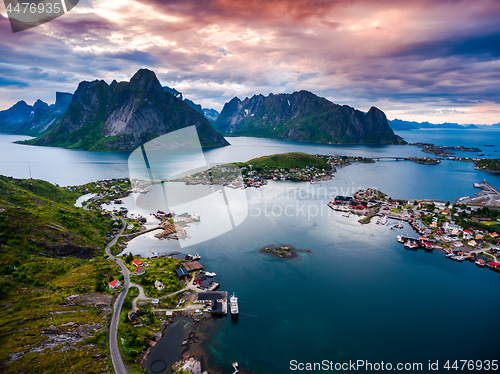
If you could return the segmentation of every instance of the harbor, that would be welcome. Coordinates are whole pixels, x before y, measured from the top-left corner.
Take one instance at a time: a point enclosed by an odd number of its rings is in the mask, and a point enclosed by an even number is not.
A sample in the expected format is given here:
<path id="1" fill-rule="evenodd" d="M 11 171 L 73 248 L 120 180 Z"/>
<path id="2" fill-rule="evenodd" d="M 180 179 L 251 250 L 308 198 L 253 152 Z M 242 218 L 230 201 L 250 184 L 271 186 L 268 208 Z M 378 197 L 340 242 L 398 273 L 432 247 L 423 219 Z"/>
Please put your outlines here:
<path id="1" fill-rule="evenodd" d="M 498 223 L 500 214 L 495 210 L 489 210 L 488 206 L 496 207 L 500 197 L 500 191 L 485 180 L 480 183 L 474 183 L 474 187 L 482 189 L 476 198 L 457 199 L 454 204 L 445 201 L 425 200 L 396 200 L 388 198 L 386 194 L 373 189 L 359 190 L 352 196 L 336 196 L 327 204 L 331 209 L 342 212 L 342 216 L 348 218 L 352 214 L 365 217 L 358 222 L 368 224 L 373 217 L 377 217 L 376 225 L 381 226 L 388 225 L 389 219 L 398 220 L 396 224 L 389 225 L 391 229 L 402 229 L 405 221 L 421 237 L 415 238 L 398 234 L 397 239 L 406 248 L 412 250 L 422 249 L 429 252 L 435 249 L 442 250 L 448 258 L 458 262 L 468 261 L 481 267 L 485 267 L 500 273 L 500 248 L 499 235 L 496 231 L 500 226 L 492 217 L 496 217 Z M 467 205 L 475 202 L 475 205 Z"/>

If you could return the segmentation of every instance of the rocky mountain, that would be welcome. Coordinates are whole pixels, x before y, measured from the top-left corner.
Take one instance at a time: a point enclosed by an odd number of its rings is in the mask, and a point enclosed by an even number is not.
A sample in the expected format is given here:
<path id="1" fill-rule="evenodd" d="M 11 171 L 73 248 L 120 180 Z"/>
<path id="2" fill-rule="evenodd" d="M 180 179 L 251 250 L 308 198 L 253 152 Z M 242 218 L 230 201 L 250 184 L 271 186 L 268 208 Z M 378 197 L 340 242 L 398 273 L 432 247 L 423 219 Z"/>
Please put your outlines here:
<path id="1" fill-rule="evenodd" d="M 33 107 L 29 105 L 24 101 L 19 101 L 14 105 L 10 108 L 6 110 L 0 111 L 0 133 L 11 133 L 19 129 L 23 124 L 30 116 L 33 110 Z"/>
<path id="2" fill-rule="evenodd" d="M 73 95 L 69 93 L 56 92 L 56 100 L 55 104 L 49 106 L 39 100 L 33 105 L 33 109 L 30 116 L 19 129 L 18 129 L 13 133 L 33 136 L 37 136 L 45 132 L 59 119 L 63 116 L 71 101 Z"/>
<path id="3" fill-rule="evenodd" d="M 17 102 L 14 106 L 7 110 L 0 112 L 0 132 L 36 136 L 46 131 L 57 119 L 61 118 L 69 105 L 73 95 L 69 93 L 56 92 L 56 104 L 49 105 L 38 99 L 32 107 L 23 101 Z"/>
<path id="4" fill-rule="evenodd" d="M 60 120 L 56 123 L 43 135 L 35 139 L 23 142 L 25 144 L 53 146 L 87 150 L 132 150 L 144 143 L 156 137 L 181 128 L 194 125 L 197 129 L 201 144 L 205 147 L 225 146 L 229 144 L 220 133 L 216 132 L 204 116 L 170 93 L 166 92 L 158 80 L 154 72 L 146 69 L 141 69 L 131 78 L 130 82 L 120 82 L 114 81 L 109 85 L 102 80 L 81 82 L 73 96 L 70 105 Z"/>
<path id="5" fill-rule="evenodd" d="M 308 91 L 301 91 L 290 94 L 270 94 L 269 96 L 257 95 L 242 101 L 236 97 L 226 104 L 214 125 L 217 130 L 224 134 L 232 136 L 252 136 L 294 141 L 331 144 L 407 144 L 404 140 L 395 134 L 389 126 L 385 114 L 373 106 L 366 114 L 349 106 L 335 104 Z"/>

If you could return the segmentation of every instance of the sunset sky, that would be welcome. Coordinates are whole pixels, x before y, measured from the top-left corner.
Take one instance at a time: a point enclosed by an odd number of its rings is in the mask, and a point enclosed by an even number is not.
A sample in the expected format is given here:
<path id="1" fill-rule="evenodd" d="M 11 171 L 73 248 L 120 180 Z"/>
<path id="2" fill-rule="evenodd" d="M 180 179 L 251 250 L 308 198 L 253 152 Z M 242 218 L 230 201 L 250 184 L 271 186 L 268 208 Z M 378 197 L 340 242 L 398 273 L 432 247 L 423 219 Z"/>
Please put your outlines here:
<path id="1" fill-rule="evenodd" d="M 304 89 L 337 103 L 346 104 L 365 111 L 373 105 L 383 110 L 389 117 L 417 121 L 489 124 L 500 122 L 500 0 L 352 0 L 245 0 L 80 0 L 79 4 L 69 13 L 54 21 L 16 34 L 12 34 L 3 2 L 0 7 L 0 109 L 6 109 L 22 98 L 30 104 L 38 98 L 53 104 L 56 91 L 74 92 L 80 80 L 128 80 L 141 67 L 155 71 L 162 84 L 176 88 L 193 101 L 220 111 L 225 102 L 236 96 L 242 99 L 256 94 L 289 93 Z"/>

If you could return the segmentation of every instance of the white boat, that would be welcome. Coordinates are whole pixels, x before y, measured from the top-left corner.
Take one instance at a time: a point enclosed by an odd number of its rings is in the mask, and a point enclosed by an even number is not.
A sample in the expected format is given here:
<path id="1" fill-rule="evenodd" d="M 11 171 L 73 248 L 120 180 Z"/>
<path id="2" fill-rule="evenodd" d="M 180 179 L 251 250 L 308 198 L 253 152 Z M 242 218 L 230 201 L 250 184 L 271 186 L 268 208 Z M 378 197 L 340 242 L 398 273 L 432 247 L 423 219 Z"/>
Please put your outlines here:
<path id="1" fill-rule="evenodd" d="M 405 241 L 404 237 L 402 235 L 398 235 L 397 237 L 397 241 L 401 243 L 404 243 Z"/>
<path id="2" fill-rule="evenodd" d="M 238 315 L 239 311 L 238 302 L 238 298 L 233 294 L 230 298 L 230 310 L 232 315 Z"/>
<path id="3" fill-rule="evenodd" d="M 457 261 L 461 262 L 465 260 L 465 257 L 463 256 L 457 256 L 453 258 L 456 262 Z"/>
<path id="4" fill-rule="evenodd" d="M 216 273 L 212 272 L 206 272 L 204 273 L 206 277 L 215 277 L 216 275 Z"/>
<path id="5" fill-rule="evenodd" d="M 386 224 L 388 219 L 387 220 L 387 216 L 384 215 L 381 220 L 380 224 L 383 225 L 385 225 Z"/>

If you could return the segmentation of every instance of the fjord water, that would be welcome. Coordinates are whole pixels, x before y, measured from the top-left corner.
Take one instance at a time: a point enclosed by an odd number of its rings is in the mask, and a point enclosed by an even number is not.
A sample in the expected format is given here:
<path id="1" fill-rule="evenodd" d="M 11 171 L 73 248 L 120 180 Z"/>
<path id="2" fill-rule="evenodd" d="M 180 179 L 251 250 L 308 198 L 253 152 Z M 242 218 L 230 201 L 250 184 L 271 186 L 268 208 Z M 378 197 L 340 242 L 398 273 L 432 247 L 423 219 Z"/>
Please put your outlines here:
<path id="1" fill-rule="evenodd" d="M 396 198 L 427 198 L 449 200 L 476 193 L 471 183 L 486 179 L 500 188 L 500 175 L 474 170 L 474 164 L 445 161 L 435 167 L 400 161 L 381 161 L 374 164 L 356 164 L 339 170 L 331 181 L 316 185 L 306 183 L 272 182 L 260 189 L 247 190 L 250 207 L 249 216 L 240 226 L 220 236 L 189 248 L 189 253 L 199 253 L 207 270 L 216 272 L 221 289 L 236 293 L 240 301 L 240 315 L 236 323 L 230 317 L 218 320 L 211 339 L 205 343 L 208 366 L 221 368 L 221 372 L 231 372 L 230 361 L 238 361 L 241 368 L 253 373 L 288 373 L 290 360 L 301 362 L 365 360 L 372 362 L 422 362 L 426 373 L 426 362 L 439 360 L 441 368 L 446 360 L 467 359 L 498 359 L 500 326 L 497 319 L 500 308 L 500 275 L 469 263 L 457 263 L 447 259 L 439 252 L 408 251 L 394 239 L 401 232 L 414 235 L 409 226 L 397 231 L 385 226 L 359 224 L 354 216 L 346 218 L 326 208 L 326 202 L 337 193 L 349 194 L 359 187 L 376 187 Z M 127 176 L 127 153 L 97 153 L 10 144 L 14 136 L 0 136 L 1 152 L 0 174 L 27 178 L 29 165 L 34 177 L 65 185 L 71 185 L 99 179 Z M 301 151 L 314 154 L 342 154 L 372 157 L 425 155 L 418 148 L 409 146 L 368 147 L 315 145 L 250 138 L 229 138 L 232 146 L 204 152 L 208 161 L 214 163 L 246 160 L 262 155 L 293 151 Z M 491 131 L 485 140 L 482 130 L 462 130 L 453 144 L 444 143 L 446 134 L 434 131 L 412 132 L 403 138 L 413 142 L 420 140 L 442 145 L 476 146 L 495 158 L 500 144 L 500 132 Z M 179 243 L 159 240 L 148 234 L 131 241 L 126 251 L 148 255 L 150 250 L 164 253 L 179 250 Z M 311 250 L 310 254 L 302 253 L 299 259 L 284 261 L 257 251 L 267 244 L 287 244 Z M 212 217 L 201 217 L 200 225 Z"/>
<path id="2" fill-rule="evenodd" d="M 221 368 L 221 372 L 230 372 L 230 360 L 239 362 L 241 368 L 253 373 L 288 373 L 290 359 L 302 362 L 365 360 L 373 362 L 427 362 L 431 360 L 462 359 L 466 356 L 476 359 L 494 359 L 498 354 L 499 325 L 494 321 L 500 310 L 500 275 L 468 263 L 457 263 L 447 259 L 443 254 L 408 251 L 394 239 L 400 233 L 415 235 L 408 226 L 401 230 L 391 230 L 388 226 L 360 225 L 354 216 L 347 218 L 325 207 L 330 195 L 342 181 L 336 178 L 319 186 L 306 183 L 272 182 L 264 188 L 248 190 L 250 210 L 245 222 L 226 234 L 186 249 L 190 253 L 199 253 L 207 270 L 215 272 L 223 290 L 236 293 L 240 302 L 240 314 L 236 323 L 230 317 L 218 320 L 211 339 L 205 345 L 208 366 Z M 159 241 L 151 235 L 134 239 L 126 249 L 132 253 L 148 255 L 149 250 L 165 253 L 183 251 L 175 241 Z M 267 244 L 290 244 L 298 248 L 311 249 L 312 253 L 302 253 L 299 259 L 283 260 L 258 251 Z M 153 348 L 152 357 L 161 357 L 161 353 Z"/>

